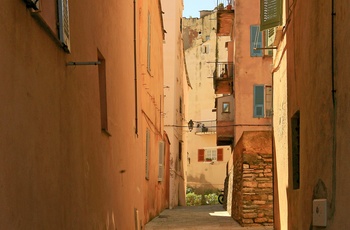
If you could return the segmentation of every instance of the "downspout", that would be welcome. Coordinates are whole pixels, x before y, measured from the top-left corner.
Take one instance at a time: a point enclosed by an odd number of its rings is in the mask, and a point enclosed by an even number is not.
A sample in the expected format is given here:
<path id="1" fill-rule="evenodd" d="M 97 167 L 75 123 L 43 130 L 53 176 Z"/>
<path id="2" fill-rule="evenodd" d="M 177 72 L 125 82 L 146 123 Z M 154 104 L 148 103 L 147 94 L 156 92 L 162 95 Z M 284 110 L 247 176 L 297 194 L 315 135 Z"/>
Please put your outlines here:
<path id="1" fill-rule="evenodd" d="M 134 0 L 133 3 L 133 11 L 134 23 L 133 27 L 134 45 L 134 81 L 135 99 L 135 134 L 138 135 L 138 98 L 137 75 L 137 42 L 136 37 L 137 39 L 136 30 L 136 21 L 137 17 L 136 10 L 136 0 Z"/>
<path id="2" fill-rule="evenodd" d="M 333 135 L 332 164 L 332 192 L 331 203 L 330 218 L 333 218 L 335 213 L 336 187 L 336 177 L 337 173 L 336 166 L 336 155 L 337 151 L 336 147 L 337 141 L 336 133 L 337 117 L 337 106 L 336 99 L 335 78 L 335 44 L 334 39 L 335 35 L 335 31 L 334 26 L 335 28 L 335 15 L 336 17 L 335 8 L 335 0 L 332 0 L 332 9 L 331 30 L 331 43 L 332 49 L 331 53 L 332 57 L 331 63 L 332 79 L 332 94 L 333 116 L 333 120 L 332 118 L 333 124 Z"/>

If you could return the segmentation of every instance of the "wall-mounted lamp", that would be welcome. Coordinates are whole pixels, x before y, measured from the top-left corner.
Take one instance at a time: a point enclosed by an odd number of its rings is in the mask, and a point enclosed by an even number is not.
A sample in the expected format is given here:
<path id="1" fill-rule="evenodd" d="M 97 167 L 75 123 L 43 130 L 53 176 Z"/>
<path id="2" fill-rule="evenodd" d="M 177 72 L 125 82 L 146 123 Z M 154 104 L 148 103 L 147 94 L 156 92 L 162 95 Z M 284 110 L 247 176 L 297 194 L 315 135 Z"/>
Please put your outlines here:
<path id="1" fill-rule="evenodd" d="M 190 133 L 193 129 L 194 121 L 193 123 L 192 118 L 188 123 L 188 126 Z"/>

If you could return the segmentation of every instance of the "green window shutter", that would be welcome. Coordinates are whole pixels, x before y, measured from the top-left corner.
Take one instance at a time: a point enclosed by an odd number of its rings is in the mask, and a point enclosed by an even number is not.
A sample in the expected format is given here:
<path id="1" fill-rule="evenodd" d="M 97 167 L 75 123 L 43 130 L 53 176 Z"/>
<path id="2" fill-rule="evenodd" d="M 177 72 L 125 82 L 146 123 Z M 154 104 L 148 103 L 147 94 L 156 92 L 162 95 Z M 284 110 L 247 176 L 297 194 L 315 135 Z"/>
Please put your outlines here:
<path id="1" fill-rule="evenodd" d="M 260 0 L 260 28 L 261 30 L 265 30 L 270 28 L 275 27 L 282 25 L 282 0 Z"/>
<path id="2" fill-rule="evenodd" d="M 251 25 L 250 28 L 250 56 L 253 57 L 262 57 L 263 55 L 263 53 L 261 49 L 254 49 L 257 48 L 262 48 L 262 33 L 260 30 L 258 25 Z"/>
<path id="3" fill-rule="evenodd" d="M 161 141 L 159 143 L 159 164 L 158 177 L 158 181 L 162 181 L 163 180 L 164 168 L 164 143 L 165 142 Z"/>
<path id="4" fill-rule="evenodd" d="M 148 181 L 149 177 L 149 163 L 150 141 L 150 131 L 147 127 L 146 132 L 146 154 L 145 165 L 146 163 L 145 172 L 145 177 Z"/>
<path id="5" fill-rule="evenodd" d="M 58 0 L 58 8 L 59 28 L 59 39 L 63 47 L 66 52 L 70 52 L 70 34 L 69 21 L 69 17 L 68 0 Z"/>
<path id="6" fill-rule="evenodd" d="M 254 88 L 254 112 L 253 117 L 258 118 L 264 117 L 264 85 L 255 85 Z"/>

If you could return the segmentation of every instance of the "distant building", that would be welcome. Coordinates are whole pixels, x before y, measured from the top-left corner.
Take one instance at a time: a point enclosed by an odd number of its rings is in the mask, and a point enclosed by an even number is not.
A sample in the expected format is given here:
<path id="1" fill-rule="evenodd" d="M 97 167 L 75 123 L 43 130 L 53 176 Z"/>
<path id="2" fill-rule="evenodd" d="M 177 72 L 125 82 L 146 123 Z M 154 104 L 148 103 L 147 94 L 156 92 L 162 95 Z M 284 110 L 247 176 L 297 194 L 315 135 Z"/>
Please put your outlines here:
<path id="1" fill-rule="evenodd" d="M 227 52 L 225 47 L 225 43 L 230 40 L 229 36 L 217 37 L 217 29 L 216 12 L 208 12 L 200 18 L 183 18 L 183 32 L 185 52 L 188 75 L 191 82 L 192 90 L 189 91 L 188 101 L 188 118 L 193 121 L 193 130 L 187 132 L 188 139 L 187 166 L 187 187 L 191 187 L 198 193 L 211 190 L 215 192 L 219 189 L 223 189 L 226 171 L 226 163 L 230 157 L 231 150 L 230 146 L 222 146 L 218 147 L 216 141 L 216 114 L 213 110 L 215 106 L 215 101 L 216 95 L 213 91 L 213 73 L 217 62 L 227 61 Z"/>

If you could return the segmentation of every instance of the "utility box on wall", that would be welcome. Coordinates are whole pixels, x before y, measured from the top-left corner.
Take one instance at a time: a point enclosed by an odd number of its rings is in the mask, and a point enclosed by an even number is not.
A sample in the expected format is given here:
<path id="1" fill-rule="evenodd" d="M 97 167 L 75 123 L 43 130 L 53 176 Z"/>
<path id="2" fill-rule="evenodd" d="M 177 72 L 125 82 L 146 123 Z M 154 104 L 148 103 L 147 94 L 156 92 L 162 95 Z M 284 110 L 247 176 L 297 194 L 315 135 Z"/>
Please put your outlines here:
<path id="1" fill-rule="evenodd" d="M 317 199 L 313 200 L 313 226 L 327 227 L 327 200 L 325 199 Z"/>

